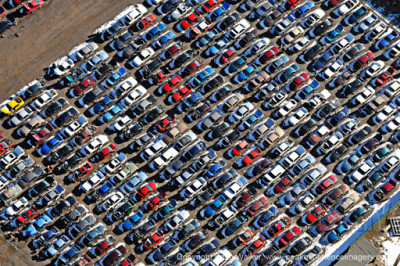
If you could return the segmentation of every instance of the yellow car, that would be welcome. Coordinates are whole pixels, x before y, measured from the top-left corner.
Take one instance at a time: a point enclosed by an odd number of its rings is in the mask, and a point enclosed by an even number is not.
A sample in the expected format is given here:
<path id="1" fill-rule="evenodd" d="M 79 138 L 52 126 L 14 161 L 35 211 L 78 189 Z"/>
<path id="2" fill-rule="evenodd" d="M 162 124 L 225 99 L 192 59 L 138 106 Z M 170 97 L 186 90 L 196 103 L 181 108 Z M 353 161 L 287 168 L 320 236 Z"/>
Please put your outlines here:
<path id="1" fill-rule="evenodd" d="M 24 103 L 23 99 L 20 97 L 18 96 L 12 100 L 5 105 L 0 109 L 3 114 L 8 115 L 12 114 L 12 113 L 20 108 Z"/>

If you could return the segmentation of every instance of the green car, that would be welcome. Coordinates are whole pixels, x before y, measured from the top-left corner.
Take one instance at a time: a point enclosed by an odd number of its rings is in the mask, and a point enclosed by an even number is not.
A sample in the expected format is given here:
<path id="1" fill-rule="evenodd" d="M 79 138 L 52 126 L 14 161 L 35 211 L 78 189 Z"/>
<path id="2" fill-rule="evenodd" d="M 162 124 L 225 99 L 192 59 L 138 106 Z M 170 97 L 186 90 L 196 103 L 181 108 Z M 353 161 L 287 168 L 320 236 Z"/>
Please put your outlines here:
<path id="1" fill-rule="evenodd" d="M 393 152 L 394 148 L 392 144 L 386 144 L 384 147 L 380 148 L 374 153 L 373 158 L 374 162 L 379 162 L 386 158 L 389 154 Z"/>

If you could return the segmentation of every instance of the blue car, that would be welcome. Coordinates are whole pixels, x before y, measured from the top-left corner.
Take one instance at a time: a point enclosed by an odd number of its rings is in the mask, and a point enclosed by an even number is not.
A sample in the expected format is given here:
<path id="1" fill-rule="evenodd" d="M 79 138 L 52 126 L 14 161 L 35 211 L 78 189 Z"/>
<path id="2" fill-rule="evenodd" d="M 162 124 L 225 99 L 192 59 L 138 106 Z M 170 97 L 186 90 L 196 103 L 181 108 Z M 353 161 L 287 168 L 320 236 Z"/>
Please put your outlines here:
<path id="1" fill-rule="evenodd" d="M 214 70 L 210 67 L 207 67 L 206 69 L 202 71 L 193 78 L 192 83 L 193 87 L 197 87 L 199 86 L 212 76 L 214 74 Z"/>
<path id="2" fill-rule="evenodd" d="M 37 249 L 46 245 L 57 236 L 60 234 L 60 230 L 57 227 L 53 226 L 49 230 L 45 232 L 37 238 L 32 242 L 33 247 Z"/>
<path id="3" fill-rule="evenodd" d="M 277 59 L 270 64 L 270 65 L 266 67 L 266 70 L 270 73 L 274 73 L 284 66 L 289 62 L 289 59 L 287 55 L 283 55 Z"/>
<path id="4" fill-rule="evenodd" d="M 64 83 L 66 86 L 70 86 L 74 83 L 82 78 L 87 72 L 85 68 L 79 67 L 77 68 L 72 70 L 70 74 L 65 77 Z"/>
<path id="5" fill-rule="evenodd" d="M 210 178 L 211 178 L 219 174 L 226 166 L 226 162 L 222 160 L 220 160 L 220 161 L 210 166 L 208 170 L 206 171 L 206 175 Z"/>
<path id="6" fill-rule="evenodd" d="M 313 64 L 312 69 L 313 67 L 313 71 L 316 71 L 326 66 L 327 62 L 328 62 L 335 57 L 335 52 L 332 50 L 334 49 L 329 49 L 323 53 Z"/>
<path id="7" fill-rule="evenodd" d="M 286 82 L 299 71 L 299 66 L 296 64 L 292 64 L 290 67 L 284 70 L 283 71 L 281 74 L 277 76 L 276 81 L 279 83 L 284 83 Z"/>
<path id="8" fill-rule="evenodd" d="M 368 13 L 368 9 L 364 6 L 361 6 L 360 8 L 355 11 L 348 17 L 347 22 L 348 25 L 353 24 L 360 20 L 364 15 Z"/>
<path id="9" fill-rule="evenodd" d="M 220 19 L 221 18 L 229 11 L 230 7 L 229 3 L 227 2 L 223 2 L 222 6 L 214 11 L 209 15 L 207 17 L 210 21 L 214 22 Z"/>
<path id="10" fill-rule="evenodd" d="M 190 96 L 185 99 L 178 107 L 179 112 L 184 112 L 188 110 L 192 107 L 199 103 L 203 98 L 203 96 L 202 94 L 198 92 L 193 92 L 195 93 L 190 94 Z"/>
<path id="11" fill-rule="evenodd" d="M 166 30 L 166 26 L 162 23 L 159 23 L 159 24 L 148 31 L 144 34 L 146 40 L 149 41 L 153 40 L 155 37 L 159 36 L 162 32 Z"/>
<path id="12" fill-rule="evenodd" d="M 238 83 L 242 82 L 246 80 L 252 76 L 256 73 L 258 69 L 257 68 L 255 65 L 250 65 L 252 66 L 249 66 L 243 70 L 235 77 L 235 81 Z"/>
<path id="13" fill-rule="evenodd" d="M 52 220 L 47 214 L 43 214 L 39 219 L 29 225 L 27 229 L 24 231 L 24 235 L 28 237 L 31 237 L 35 235 L 44 229 Z"/>
<path id="14" fill-rule="evenodd" d="M 172 199 L 168 204 L 160 208 L 155 215 L 155 219 L 158 221 L 165 219 L 167 217 L 172 214 L 175 209 L 176 209 L 178 205 L 176 201 L 177 200 Z"/>
<path id="15" fill-rule="evenodd" d="M 327 34 L 325 40 L 328 43 L 330 43 L 336 40 L 344 31 L 344 27 L 340 24 L 338 24 L 335 29 L 334 29 Z"/>
<path id="16" fill-rule="evenodd" d="M 60 134 L 56 134 L 55 136 L 44 144 L 40 151 L 41 155 L 46 155 L 48 154 L 54 149 L 60 145 L 64 142 L 64 140 Z"/>
<path id="17" fill-rule="evenodd" d="M 239 216 L 233 221 L 228 223 L 228 224 L 224 231 L 223 230 L 223 234 L 226 238 L 227 237 L 234 234 L 234 233 L 246 223 L 246 219 L 244 217 L 240 216 Z"/>
<path id="18" fill-rule="evenodd" d="M 92 198 L 97 202 L 100 200 L 110 192 L 114 189 L 114 185 L 108 180 L 92 194 L 91 197 Z"/>
<path id="19" fill-rule="evenodd" d="M 310 84 L 304 87 L 299 91 L 297 95 L 297 99 L 301 101 L 304 100 L 305 100 L 313 94 L 319 87 L 319 82 L 315 80 L 313 80 Z"/>
<path id="20" fill-rule="evenodd" d="M 153 48 L 155 49 L 159 49 L 164 47 L 171 41 L 176 37 L 175 33 L 171 32 L 173 31 L 168 31 L 167 33 L 160 37 L 155 41 L 152 44 Z"/>
<path id="21" fill-rule="evenodd" d="M 94 114 L 98 114 L 110 107 L 117 101 L 117 98 L 115 94 L 114 93 L 110 93 L 94 105 L 93 110 Z"/>
<path id="22" fill-rule="evenodd" d="M 398 32 L 394 31 L 393 31 L 387 35 L 379 41 L 376 45 L 376 49 L 382 49 L 390 45 L 393 41 L 399 37 L 399 36 Z"/>
<path id="23" fill-rule="evenodd" d="M 204 36 L 203 35 L 200 39 L 196 44 L 198 48 L 201 48 L 209 44 L 210 43 L 218 36 L 219 32 L 215 28 L 211 28 Z"/>
<path id="24" fill-rule="evenodd" d="M 227 199 L 222 195 L 220 195 L 211 203 L 203 210 L 199 213 L 201 214 L 203 218 L 208 218 L 212 216 L 217 212 L 223 208 L 226 204 L 227 203 Z"/>
<path id="25" fill-rule="evenodd" d="M 143 220 L 144 216 L 144 215 L 141 210 L 135 211 L 137 212 L 131 216 L 125 221 L 121 223 L 118 227 L 118 229 L 122 232 L 130 231 L 133 228 L 137 225 L 139 224 L 139 222 Z"/>
<path id="26" fill-rule="evenodd" d="M 278 214 L 279 210 L 274 206 L 271 207 L 271 208 L 264 212 L 260 214 L 257 218 L 255 222 L 256 225 L 261 228 L 268 224 L 272 219 L 273 218 Z"/>
<path id="27" fill-rule="evenodd" d="M 118 83 L 122 78 L 126 76 L 127 72 L 125 68 L 123 67 L 121 67 L 115 72 L 111 75 L 105 80 L 105 84 L 109 87 L 110 87 Z"/>
<path id="28" fill-rule="evenodd" d="M 101 119 L 103 123 L 107 123 L 114 119 L 115 118 L 119 115 L 121 114 L 124 109 L 124 107 L 119 103 L 101 117 Z"/>
<path id="29" fill-rule="evenodd" d="M 240 56 L 226 68 L 225 73 L 227 74 L 231 74 L 237 71 L 238 70 L 247 63 L 247 57 L 243 55 Z"/>
<path id="30" fill-rule="evenodd" d="M 251 128 L 261 120 L 264 116 L 263 112 L 259 109 L 257 109 L 254 113 L 245 119 L 238 127 L 238 128 L 240 131 L 244 131 Z M 272 121 L 270 122 L 274 122 L 270 119 L 267 119 Z"/>
<path id="31" fill-rule="evenodd" d="M 328 234 L 327 239 L 329 243 L 333 243 L 339 240 L 349 229 L 349 227 L 347 223 L 346 222 L 342 222 L 338 227 L 334 229 Z"/>
<path id="32" fill-rule="evenodd" d="M 298 8 L 294 11 L 293 12 L 293 16 L 298 19 L 302 18 L 303 17 L 315 6 L 313 2 L 309 1 L 303 5 Z"/>
<path id="33" fill-rule="evenodd" d="M 224 37 L 223 37 L 216 41 L 216 42 L 213 46 L 209 47 L 206 51 L 206 55 L 209 56 L 213 56 L 217 54 L 223 50 L 229 43 L 229 41 Z"/>

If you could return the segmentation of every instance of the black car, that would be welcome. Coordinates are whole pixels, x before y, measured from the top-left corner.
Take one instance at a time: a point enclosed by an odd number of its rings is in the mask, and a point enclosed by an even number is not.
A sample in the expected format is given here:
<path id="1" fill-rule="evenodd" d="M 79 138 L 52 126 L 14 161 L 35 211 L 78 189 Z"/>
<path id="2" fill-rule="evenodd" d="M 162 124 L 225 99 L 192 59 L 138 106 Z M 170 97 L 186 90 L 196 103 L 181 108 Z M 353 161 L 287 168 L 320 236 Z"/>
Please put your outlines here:
<path id="1" fill-rule="evenodd" d="M 63 146 L 54 152 L 51 156 L 49 161 L 51 162 L 49 163 L 55 164 L 59 162 L 64 158 L 70 154 L 74 151 L 74 147 L 71 144 L 67 143 L 67 144 Z"/>
<path id="2" fill-rule="evenodd" d="M 76 153 L 61 163 L 57 168 L 58 171 L 62 171 L 66 172 L 70 170 L 75 166 L 76 166 L 82 161 L 83 157 L 80 153 Z"/>
<path id="3" fill-rule="evenodd" d="M 139 151 L 149 144 L 154 138 L 154 136 L 152 133 L 148 132 L 147 133 L 141 136 L 133 141 L 130 146 L 131 150 L 135 152 Z"/>
<path id="4" fill-rule="evenodd" d="M 101 38 L 105 41 L 110 39 L 112 38 L 120 32 L 124 30 L 126 27 L 126 25 L 120 21 L 117 21 L 117 22 L 107 29 L 104 33 L 102 37 L 104 38 Z"/>
<path id="5" fill-rule="evenodd" d="M 29 99 L 33 97 L 43 90 L 46 86 L 47 85 L 45 81 L 41 80 L 37 80 L 36 82 L 25 90 L 22 96 L 22 97 L 24 100 Z"/>
<path id="6" fill-rule="evenodd" d="M 192 202 L 191 202 L 193 206 L 197 207 L 201 206 L 207 202 L 212 198 L 213 198 L 214 194 L 215 194 L 215 190 L 213 188 L 209 187 L 206 188 L 206 189 L 194 198 Z"/>
<path id="7" fill-rule="evenodd" d="M 263 21 L 264 26 L 266 27 L 270 27 L 281 17 L 283 12 L 279 11 L 281 10 L 275 9 L 270 15 L 266 16 L 264 20 Z"/>
<path id="8" fill-rule="evenodd" d="M 155 121 L 157 119 L 163 114 L 165 110 L 163 106 L 162 105 L 158 105 L 158 106 L 150 110 L 138 120 L 142 125 L 146 125 L 151 123 Z"/>
<path id="9" fill-rule="evenodd" d="M 183 250 L 179 250 L 178 252 L 174 253 L 171 257 L 166 260 L 164 265 L 167 266 L 172 266 L 177 265 L 183 260 L 186 258 L 185 255 L 185 251 Z"/>
<path id="10" fill-rule="evenodd" d="M 219 176 L 213 183 L 214 188 L 222 188 L 225 186 L 238 175 L 236 171 L 234 169 L 230 169 L 229 171 Z"/>
<path id="11" fill-rule="evenodd" d="M 60 98 L 59 98 L 54 102 L 49 105 L 44 111 L 44 115 L 47 117 L 50 117 L 54 115 L 59 111 L 68 103 L 66 99 L 62 97 Z"/>
<path id="12" fill-rule="evenodd" d="M 141 36 L 139 36 L 130 44 L 123 50 L 123 57 L 127 59 L 129 59 L 133 57 L 137 52 L 147 44 L 146 40 Z"/>
<path id="13" fill-rule="evenodd" d="M 137 116 L 142 114 L 153 105 L 157 102 L 157 99 L 152 95 L 150 95 L 150 96 L 140 102 L 130 109 L 132 113 L 136 115 Z"/>
<path id="14" fill-rule="evenodd" d="M 111 218 L 113 222 L 121 219 L 125 217 L 132 211 L 135 206 L 135 203 L 133 199 L 129 199 L 129 200 L 118 207 L 113 213 L 111 217 Z"/>
<path id="15" fill-rule="evenodd" d="M 304 254 L 302 257 L 301 262 L 302 265 L 310 265 L 313 261 L 317 259 L 318 256 L 321 256 L 318 254 L 321 254 L 322 250 L 319 246 L 314 246 L 314 247 L 305 253 Z"/>
<path id="16" fill-rule="evenodd" d="M 232 93 L 233 89 L 234 88 L 230 85 L 227 85 L 220 88 L 209 97 L 208 98 L 207 100 L 212 103 L 221 101 L 223 99 Z"/>
<path id="17" fill-rule="evenodd" d="M 118 64 L 112 64 L 113 60 L 110 60 L 109 62 L 102 64 L 94 73 L 94 77 L 95 75 L 96 80 L 100 80 L 107 76 L 109 74 L 114 70 L 117 65 Z"/>
<path id="18" fill-rule="evenodd" d="M 348 139 L 347 143 L 351 145 L 354 145 L 359 144 L 368 136 L 372 133 L 372 131 L 371 127 L 367 126 L 366 126 L 359 130 Z"/>
<path id="19" fill-rule="evenodd" d="M 152 61 L 144 66 L 139 70 L 140 75 L 141 73 L 142 78 L 149 78 L 153 72 L 159 68 L 162 64 L 162 60 L 158 57 L 152 59 Z"/>
<path id="20" fill-rule="evenodd" d="M 305 135 L 311 131 L 313 127 L 317 125 L 317 121 L 315 119 L 311 118 L 299 126 L 297 130 L 295 131 L 296 135 L 300 137 Z"/>
<path id="21" fill-rule="evenodd" d="M 256 164 L 254 168 L 253 169 L 252 174 L 255 176 L 261 174 L 265 170 L 271 165 L 271 161 L 268 159 L 263 159 L 263 160 Z"/>
<path id="22" fill-rule="evenodd" d="M 232 14 L 226 17 L 222 20 L 218 24 L 217 26 L 219 30 L 223 32 L 225 31 L 237 21 L 240 17 L 240 16 L 237 12 L 233 12 Z"/>
<path id="23" fill-rule="evenodd" d="M 116 39 L 115 39 L 113 43 L 114 49 L 119 51 L 128 43 L 134 38 L 134 33 L 130 28 L 128 31 L 120 36 Z"/>
<path id="24" fill-rule="evenodd" d="M 180 158 L 184 163 L 188 162 L 194 158 L 199 153 L 207 148 L 207 145 L 202 140 L 195 145 L 191 147 L 191 148 L 187 150 L 182 154 Z"/>
<path id="25" fill-rule="evenodd" d="M 203 257 L 208 255 L 214 252 L 220 245 L 220 243 L 215 239 L 214 238 L 211 242 L 204 245 L 196 252 L 194 253 L 196 262 L 197 261 L 200 261 Z"/>
<path id="26" fill-rule="evenodd" d="M 143 131 L 143 129 L 144 129 L 142 124 L 137 122 L 135 122 L 129 126 L 121 135 L 122 139 L 130 139 L 134 137 L 136 135 Z"/>
<path id="27" fill-rule="evenodd" d="M 277 256 L 280 251 L 280 248 L 275 244 L 273 244 L 273 245 L 266 249 L 257 256 L 255 258 L 256 265 L 267 265 L 271 260 Z"/>
<path id="28" fill-rule="evenodd" d="M 146 236 L 148 234 L 155 229 L 156 225 L 155 221 L 151 219 L 148 219 L 148 221 L 138 228 L 132 233 L 130 234 L 130 238 L 132 238 L 136 240 L 137 241 L 144 239 Z"/>
<path id="29" fill-rule="evenodd" d="M 187 242 L 186 247 L 185 245 L 186 251 L 194 250 L 195 249 L 204 242 L 208 235 L 208 231 L 202 230 L 203 231 L 199 232 L 190 238 Z"/>
<path id="30" fill-rule="evenodd" d="M 159 10 L 160 10 L 162 14 L 166 14 L 167 13 L 173 9 L 174 9 L 179 5 L 181 1 L 179 0 L 168 0 L 168 1 L 164 3 L 160 8 L 159 6 Z"/>
<path id="31" fill-rule="evenodd" d="M 303 57 L 305 61 L 309 61 L 311 60 L 318 55 L 320 55 L 322 50 L 324 49 L 324 46 L 322 44 L 318 43 L 316 44 L 310 48 L 304 53 L 304 57 Z"/>
<path id="32" fill-rule="evenodd" d="M 70 121 L 79 114 L 79 111 L 77 110 L 73 107 L 72 107 L 60 114 L 56 117 L 53 123 L 56 127 L 61 127 Z"/>
<path id="33" fill-rule="evenodd" d="M 102 87 L 98 86 L 96 86 L 96 87 L 88 92 L 84 95 L 83 100 L 82 100 L 84 105 L 88 105 L 95 102 L 95 100 L 101 97 L 106 91 L 106 89 Z"/>
<path id="34" fill-rule="evenodd" d="M 185 135 L 179 139 L 175 144 L 175 149 L 176 147 L 177 151 L 181 151 L 182 150 L 192 142 L 193 140 L 192 136 L 189 135 Z"/>
<path id="35" fill-rule="evenodd" d="M 204 94 L 208 93 L 217 88 L 224 82 L 224 78 L 220 75 L 217 75 L 217 76 L 206 83 L 201 89 L 202 93 Z"/>
<path id="36" fill-rule="evenodd" d="M 169 239 L 169 240 L 159 247 L 153 254 L 153 259 L 156 261 L 160 261 L 164 259 L 168 254 L 174 250 L 177 244 L 173 239 Z"/>
<path id="37" fill-rule="evenodd" d="M 96 221 L 96 220 L 93 215 L 90 214 L 81 220 L 77 223 L 71 226 L 68 231 L 70 237 L 73 239 L 81 235 L 93 225 Z"/>
<path id="38" fill-rule="evenodd" d="M 35 164 L 35 161 L 29 156 L 22 160 L 21 160 L 10 168 L 10 169 L 3 173 L 4 176 L 11 180 L 17 177 L 21 174 L 25 172 L 32 166 Z"/>
<path id="39" fill-rule="evenodd" d="M 348 62 L 352 60 L 357 57 L 357 55 L 361 53 L 365 48 L 361 43 L 356 43 L 356 45 L 348 50 L 343 54 L 342 58 L 344 62 Z"/>
<path id="40" fill-rule="evenodd" d="M 197 107 L 191 112 L 186 116 L 192 121 L 194 121 L 200 118 L 206 114 L 210 112 L 211 106 L 209 103 L 210 102 L 205 101 L 204 103 Z"/>
<path id="41" fill-rule="evenodd" d="M 33 199 L 34 198 L 42 193 L 46 191 L 55 183 L 54 176 L 50 175 L 51 176 L 48 176 L 43 180 L 35 184 L 30 188 L 28 192 L 29 198 Z"/>
<path id="42" fill-rule="evenodd" d="M 77 208 L 69 212 L 60 218 L 60 226 L 63 228 L 65 228 L 69 226 L 81 218 L 87 213 L 87 210 L 83 205 L 79 205 Z"/>
<path id="43" fill-rule="evenodd" d="M 17 183 L 18 186 L 23 189 L 26 188 L 34 181 L 45 174 L 45 170 L 41 167 L 39 166 L 35 166 L 35 167 L 21 177 L 19 179 Z"/>
<path id="44" fill-rule="evenodd" d="M 14 17 L 13 16 L 9 16 L 7 19 L 1 22 L 0 23 L 0 34 L 7 30 L 8 29 L 9 29 L 14 25 L 16 24 L 16 21 Z"/>
<path id="45" fill-rule="evenodd" d="M 77 202 L 73 196 L 69 196 L 65 199 L 60 201 L 53 206 L 48 212 L 49 215 L 54 218 L 57 217 Z"/>
<path id="46" fill-rule="evenodd" d="M 176 236 L 177 236 L 177 241 L 183 240 L 187 238 L 189 236 L 193 234 L 200 225 L 200 224 L 195 218 L 188 223 L 182 226 L 179 230 Z"/>
<path id="47" fill-rule="evenodd" d="M 339 160 L 343 155 L 347 153 L 348 149 L 346 146 L 342 145 L 340 145 L 340 146 L 332 151 L 328 157 L 326 157 L 325 161 L 330 162 L 334 162 Z"/>
<path id="48" fill-rule="evenodd" d="M 241 135 L 239 131 L 235 130 L 231 132 L 224 137 L 217 143 L 217 147 L 223 149 L 228 147 L 232 145 Z"/>
<path id="49" fill-rule="evenodd" d="M 169 66 L 172 68 L 182 67 L 187 61 L 194 57 L 195 53 L 194 54 L 193 50 L 188 50 L 182 53 L 175 59 L 171 62 Z"/>
<path id="50" fill-rule="evenodd" d="M 255 29 L 251 31 L 246 33 L 239 41 L 237 46 L 235 47 L 239 49 L 246 47 L 244 46 L 246 46 L 258 37 L 259 33 L 258 30 Z"/>
<path id="51" fill-rule="evenodd" d="M 313 242 L 313 240 L 309 237 L 308 236 L 306 237 L 301 239 L 294 244 L 290 249 L 290 255 L 295 255 L 299 254 L 310 246 Z"/>
<path id="52" fill-rule="evenodd" d="M 313 33 L 314 36 L 319 36 L 326 32 L 333 24 L 333 23 L 332 19 L 329 18 L 320 23 L 314 28 Z"/>
<path id="53" fill-rule="evenodd" d="M 364 82 L 361 78 L 357 78 L 349 84 L 346 85 L 343 89 L 338 92 L 338 96 L 344 98 L 346 98 L 355 93 L 358 89 L 362 87 Z"/>
<path id="54" fill-rule="evenodd" d="M 329 116 L 333 112 L 340 106 L 340 102 L 338 100 L 334 100 L 330 102 L 325 104 L 318 109 L 313 115 L 315 118 L 319 119 L 323 119 Z"/>
<path id="55" fill-rule="evenodd" d="M 222 122 L 222 123 L 216 126 L 208 135 L 210 139 L 218 139 L 223 136 L 223 134 L 231 128 L 231 126 L 230 124 L 226 122 Z"/>

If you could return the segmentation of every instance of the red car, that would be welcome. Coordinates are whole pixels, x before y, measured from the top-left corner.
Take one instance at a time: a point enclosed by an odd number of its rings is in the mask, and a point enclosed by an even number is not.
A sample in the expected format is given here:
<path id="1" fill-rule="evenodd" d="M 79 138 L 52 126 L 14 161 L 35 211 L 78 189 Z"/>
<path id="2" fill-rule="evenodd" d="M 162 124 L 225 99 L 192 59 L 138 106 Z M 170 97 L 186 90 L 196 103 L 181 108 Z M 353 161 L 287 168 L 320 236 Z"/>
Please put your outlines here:
<path id="1" fill-rule="evenodd" d="M 245 140 L 243 140 L 232 149 L 232 153 L 235 155 L 239 155 L 244 151 L 247 149 L 248 149 L 249 145 L 247 141 Z"/>
<path id="2" fill-rule="evenodd" d="M 237 52 L 234 48 L 230 48 L 222 54 L 220 58 L 219 56 L 219 62 L 216 62 L 220 64 L 221 64 L 221 65 L 226 63 L 232 59 L 232 58 L 236 56 Z"/>
<path id="3" fill-rule="evenodd" d="M 107 147 L 100 151 L 98 155 L 100 160 L 103 160 L 109 157 L 115 153 L 116 149 L 116 145 L 111 143 Z"/>
<path id="4" fill-rule="evenodd" d="M 149 250 L 151 249 L 160 243 L 164 238 L 165 237 L 163 232 L 162 231 L 161 229 L 154 234 L 146 239 L 143 244 L 143 246 L 145 250 Z"/>
<path id="5" fill-rule="evenodd" d="M 0 7 L 0 18 L 6 15 L 6 13 L 7 13 L 5 8 L 1 6 Z"/>
<path id="6" fill-rule="evenodd" d="M 172 95 L 172 98 L 174 102 L 177 102 L 183 99 L 189 95 L 192 91 L 190 84 L 188 84 L 182 87 L 176 92 Z"/>
<path id="7" fill-rule="evenodd" d="M 392 178 L 385 184 L 375 192 L 374 197 L 377 201 L 381 201 L 384 199 L 392 192 L 397 188 L 398 184 L 396 180 Z"/>
<path id="8" fill-rule="evenodd" d="M 187 76 L 193 73 L 201 67 L 204 63 L 205 62 L 201 59 L 197 59 L 193 61 L 193 62 L 186 66 L 182 73 L 186 76 Z"/>
<path id="9" fill-rule="evenodd" d="M 306 73 L 302 73 L 300 76 L 292 80 L 293 81 L 289 84 L 289 88 L 292 92 L 293 91 L 297 89 L 303 85 L 309 78 L 309 75 Z"/>
<path id="10" fill-rule="evenodd" d="M 31 140 L 31 144 L 35 146 L 37 146 L 44 140 L 50 136 L 55 130 L 54 126 L 49 122 L 39 130 L 39 131 L 32 135 Z"/>
<path id="11" fill-rule="evenodd" d="M 207 13 L 217 6 L 221 1 L 222 0 L 209 0 L 201 7 L 201 10 L 203 13 Z"/>
<path id="12" fill-rule="evenodd" d="M 157 184 L 154 182 L 149 182 L 148 184 L 143 187 L 138 191 L 137 192 L 135 196 L 137 202 L 141 201 L 146 198 L 153 192 L 154 192 L 157 187 Z"/>
<path id="13" fill-rule="evenodd" d="M 300 0 L 288 0 L 285 4 L 285 8 L 288 10 L 292 9 L 296 6 L 302 1 Z"/>
<path id="14" fill-rule="evenodd" d="M 101 255 L 105 253 L 112 248 L 115 241 L 115 239 L 113 238 L 109 238 L 105 240 L 104 240 L 96 245 L 95 252 L 96 255 Z"/>
<path id="15" fill-rule="evenodd" d="M 333 175 L 330 175 L 322 181 L 320 185 L 316 188 L 316 192 L 319 194 L 323 194 L 325 192 L 331 187 L 338 181 L 337 177 Z"/>
<path id="16" fill-rule="evenodd" d="M 270 227 L 267 232 L 268 232 L 269 237 L 272 238 L 278 235 L 279 234 L 291 224 L 291 222 L 289 218 L 285 216 L 281 218 Z"/>
<path id="17" fill-rule="evenodd" d="M 361 57 L 353 64 L 353 68 L 354 72 L 364 68 L 365 67 L 374 59 L 374 54 L 370 52 L 367 52 L 366 54 Z"/>
<path id="18" fill-rule="evenodd" d="M 248 216 L 252 217 L 257 215 L 259 211 L 266 207 L 268 205 L 268 201 L 267 198 L 263 197 L 262 197 L 258 199 L 247 209 L 247 212 L 246 212 Z"/>
<path id="19" fill-rule="evenodd" d="M 118 260 L 126 254 L 128 250 L 127 249 L 124 245 L 121 245 L 112 251 L 103 259 L 102 264 L 106 266 L 114 265 Z"/>
<path id="20" fill-rule="evenodd" d="M 168 93 L 172 91 L 176 88 L 181 84 L 183 80 L 181 76 L 180 75 L 176 75 L 173 77 L 167 82 L 162 86 L 162 91 Z"/>
<path id="21" fill-rule="evenodd" d="M 246 165 L 250 165 L 252 163 L 262 155 L 262 151 L 261 148 L 257 147 L 256 147 L 246 155 L 243 159 L 243 163 Z"/>
<path id="22" fill-rule="evenodd" d="M 238 235 L 236 242 L 239 245 L 243 245 L 249 242 L 254 236 L 254 234 L 251 229 L 247 229 L 246 231 Z"/>
<path id="23" fill-rule="evenodd" d="M 259 58 L 259 62 L 262 64 L 265 64 L 279 53 L 279 49 L 275 46 L 273 46 Z"/>
<path id="24" fill-rule="evenodd" d="M 148 27 L 150 25 L 156 20 L 156 17 L 151 13 L 148 15 L 140 21 L 137 24 L 138 31 L 139 30 L 141 30 Z"/>
<path id="25" fill-rule="evenodd" d="M 334 224 L 338 221 L 340 220 L 340 216 L 336 211 L 332 211 L 329 215 L 325 217 L 317 224 L 316 229 L 319 233 L 323 234 L 324 233 Z"/>
<path id="26" fill-rule="evenodd" d="M 180 23 L 180 27 L 182 31 L 184 31 L 191 27 L 196 23 L 198 22 L 201 16 L 200 14 L 201 13 L 196 10 L 191 14 L 181 21 L 183 22 Z"/>
<path id="27" fill-rule="evenodd" d="M 160 191 L 158 195 L 154 196 L 149 202 L 148 200 L 147 207 L 149 209 L 154 210 L 158 208 L 162 202 L 164 202 L 168 197 L 167 193 L 162 191 Z"/>
<path id="28" fill-rule="evenodd" d="M 74 89 L 74 93 L 75 95 L 79 95 L 83 93 L 86 90 L 91 87 L 92 87 L 95 82 L 92 77 L 88 77 L 77 85 Z"/>
<path id="29" fill-rule="evenodd" d="M 73 181 L 76 181 L 84 179 L 87 175 L 88 176 L 91 171 L 93 171 L 93 167 L 88 161 L 87 163 L 83 165 L 79 168 L 77 169 L 73 172 L 71 177 Z"/>
<path id="30" fill-rule="evenodd" d="M 312 224 L 319 219 L 327 212 L 327 208 L 322 204 L 321 205 L 316 207 L 312 210 L 306 215 L 306 222 L 310 225 Z"/>
<path id="31" fill-rule="evenodd" d="M 395 69 L 393 67 L 389 67 L 386 71 L 381 74 L 376 80 L 376 84 L 379 86 L 381 86 L 385 84 L 393 77 L 395 73 Z"/>
<path id="32" fill-rule="evenodd" d="M 17 217 L 17 221 L 20 223 L 25 224 L 27 223 L 37 216 L 39 213 L 39 212 L 35 205 L 31 206 L 23 213 L 19 216 Z"/>
<path id="33" fill-rule="evenodd" d="M 122 261 L 121 261 L 119 265 L 124 266 L 133 266 L 137 261 L 137 259 L 135 255 L 134 254 L 130 254 L 129 256 Z"/>
<path id="34" fill-rule="evenodd" d="M 158 122 L 157 127 L 158 131 L 163 132 L 171 127 L 176 120 L 175 116 L 172 114 L 169 115 L 160 121 Z"/>
<path id="35" fill-rule="evenodd" d="M 300 235 L 302 231 L 296 226 L 294 226 L 294 227 L 286 232 L 279 240 L 279 241 L 280 246 L 284 246 L 282 247 L 289 245 L 294 239 Z"/>
<path id="36" fill-rule="evenodd" d="M 247 248 L 246 253 L 249 256 L 251 256 L 255 254 L 265 245 L 266 241 L 261 237 L 260 237 Z"/>
<path id="37" fill-rule="evenodd" d="M 23 10 L 23 12 L 27 14 L 34 13 L 37 9 L 41 8 L 44 4 L 44 1 L 42 0 L 32 0 L 32 1 L 24 5 Z"/>
<path id="38" fill-rule="evenodd" d="M 172 73 L 167 70 L 161 69 L 160 68 L 159 72 L 152 76 L 153 82 L 153 84 L 157 84 L 162 82 L 168 78 L 171 74 Z"/>
<path id="39" fill-rule="evenodd" d="M 77 135 L 74 139 L 74 141 L 76 145 L 80 145 L 82 144 L 91 138 L 98 132 L 98 128 L 96 126 L 92 125 L 89 126 L 89 127 L 84 130 L 84 131 Z"/>
<path id="40" fill-rule="evenodd" d="M 283 178 L 274 186 L 273 191 L 273 192 L 277 194 L 280 193 L 290 185 L 293 181 L 293 180 L 290 176 L 286 176 Z"/>
<path id="41" fill-rule="evenodd" d="M 170 59 L 172 58 L 180 52 L 184 47 L 184 45 L 180 43 L 175 43 L 175 44 L 168 48 L 164 53 L 165 58 Z"/>
<path id="42" fill-rule="evenodd" d="M 237 208 L 241 208 L 243 207 L 252 199 L 257 195 L 257 191 L 253 188 L 249 188 L 249 190 L 248 191 L 241 194 L 241 196 L 237 199 L 235 203 Z"/>
<path id="43" fill-rule="evenodd" d="M 13 144 L 12 140 L 8 139 L 3 139 L 0 143 L 0 155 L 4 154 L 6 152 L 12 147 L 13 147 L 14 143 Z"/>

